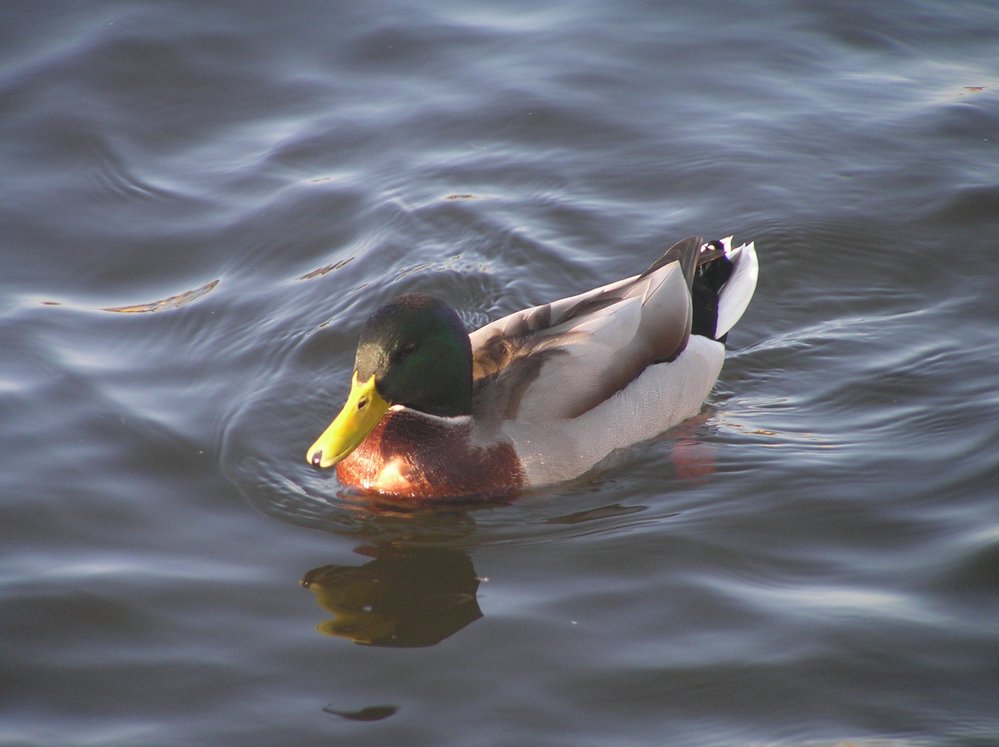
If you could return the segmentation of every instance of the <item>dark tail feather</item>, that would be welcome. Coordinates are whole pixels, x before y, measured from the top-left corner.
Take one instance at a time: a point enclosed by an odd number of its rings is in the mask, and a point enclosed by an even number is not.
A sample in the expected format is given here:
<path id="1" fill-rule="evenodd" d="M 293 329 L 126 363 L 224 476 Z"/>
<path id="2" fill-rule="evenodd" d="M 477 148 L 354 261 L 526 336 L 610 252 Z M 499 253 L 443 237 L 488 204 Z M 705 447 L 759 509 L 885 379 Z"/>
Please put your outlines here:
<path id="1" fill-rule="evenodd" d="M 696 269 L 691 285 L 693 315 L 691 333 L 704 336 L 725 343 L 727 333 L 716 337 L 718 314 L 719 295 L 722 288 L 731 276 L 734 269 L 734 263 L 726 256 L 723 244 L 719 240 L 706 243 L 697 255 Z"/>
<path id="2" fill-rule="evenodd" d="M 648 274 L 674 261 L 678 261 L 691 292 L 692 302 L 692 315 L 691 334 L 696 334 L 724 343 L 728 332 L 718 335 L 719 305 L 721 291 L 732 276 L 736 266 L 727 253 L 726 244 L 730 239 L 705 242 L 699 237 L 693 236 L 673 244 L 643 275 Z"/>

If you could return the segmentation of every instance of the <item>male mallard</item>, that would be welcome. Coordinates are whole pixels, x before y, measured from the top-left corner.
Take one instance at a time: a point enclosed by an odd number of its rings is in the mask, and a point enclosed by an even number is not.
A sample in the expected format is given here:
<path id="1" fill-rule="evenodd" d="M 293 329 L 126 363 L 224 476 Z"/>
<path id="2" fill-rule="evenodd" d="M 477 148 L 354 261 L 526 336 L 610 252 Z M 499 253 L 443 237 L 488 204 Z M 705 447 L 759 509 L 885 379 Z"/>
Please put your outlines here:
<path id="1" fill-rule="evenodd" d="M 652 438 L 698 412 L 717 379 L 724 360 L 724 338 L 743 313 L 756 287 L 758 264 L 753 243 L 732 248 L 731 238 L 704 244 L 694 236 L 674 245 L 644 273 L 585 293 L 513 313 L 468 335 L 454 310 L 444 302 L 423 294 L 402 295 L 376 311 L 365 325 L 358 344 L 351 391 L 341 412 L 307 452 L 308 463 L 324 468 L 336 465 L 338 478 L 345 485 L 397 497 L 426 500 L 507 495 L 580 476 L 617 449 Z"/>

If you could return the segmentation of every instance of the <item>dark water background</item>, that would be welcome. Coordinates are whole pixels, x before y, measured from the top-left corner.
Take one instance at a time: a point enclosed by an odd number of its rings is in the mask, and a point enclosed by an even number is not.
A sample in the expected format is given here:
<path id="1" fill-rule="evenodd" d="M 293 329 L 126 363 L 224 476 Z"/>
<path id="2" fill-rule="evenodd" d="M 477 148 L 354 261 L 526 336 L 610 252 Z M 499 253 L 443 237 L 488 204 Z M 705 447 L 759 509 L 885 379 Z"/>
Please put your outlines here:
<path id="1" fill-rule="evenodd" d="M 0 743 L 4 745 L 745 745 L 999 745 L 999 5 L 991 1 L 494 3 L 385 1 L 361 3 L 2 3 L 0 21 Z M 417 289 L 450 299 L 470 325 L 640 271 L 671 241 L 693 233 L 757 240 L 762 269 L 757 296 L 731 337 L 728 364 L 703 416 L 586 479 L 506 506 L 397 515 L 363 510 L 304 462 L 304 452 L 345 396 L 357 332 L 366 314 L 392 295 Z"/>

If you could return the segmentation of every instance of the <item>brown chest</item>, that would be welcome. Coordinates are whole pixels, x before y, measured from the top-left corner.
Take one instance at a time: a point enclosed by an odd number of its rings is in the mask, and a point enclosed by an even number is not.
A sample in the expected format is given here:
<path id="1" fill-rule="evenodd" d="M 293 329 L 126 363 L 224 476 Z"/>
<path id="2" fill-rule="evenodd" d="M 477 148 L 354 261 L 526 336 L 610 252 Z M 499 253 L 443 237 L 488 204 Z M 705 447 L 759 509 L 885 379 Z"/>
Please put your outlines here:
<path id="1" fill-rule="evenodd" d="M 524 488 L 524 473 L 513 446 L 504 441 L 482 446 L 471 443 L 472 427 L 469 422 L 428 418 L 406 410 L 393 410 L 388 413 L 365 440 L 352 454 L 337 465 L 337 474 L 342 484 L 365 491 L 420 501 L 466 498 L 492 498 L 516 494 Z"/>

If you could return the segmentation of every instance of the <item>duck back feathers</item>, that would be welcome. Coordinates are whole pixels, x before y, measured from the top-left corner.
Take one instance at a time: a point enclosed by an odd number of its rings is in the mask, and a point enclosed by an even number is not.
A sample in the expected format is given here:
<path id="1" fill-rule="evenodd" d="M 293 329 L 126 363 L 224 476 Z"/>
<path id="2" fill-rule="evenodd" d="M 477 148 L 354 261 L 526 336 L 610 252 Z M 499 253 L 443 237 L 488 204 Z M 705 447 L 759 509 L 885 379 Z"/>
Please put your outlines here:
<path id="1" fill-rule="evenodd" d="M 697 237 L 678 242 L 644 273 L 585 293 L 510 315 L 470 334 L 477 378 L 477 403 L 507 397 L 502 433 L 514 443 L 530 486 L 575 478 L 616 450 L 654 437 L 697 413 L 714 385 L 724 361 L 724 338 L 746 307 L 755 289 L 758 267 L 753 243 L 732 249 L 731 238 L 705 244 Z M 529 354 L 527 348 L 543 351 L 540 356 Z M 506 352 L 498 358 L 493 355 L 501 347 Z"/>

